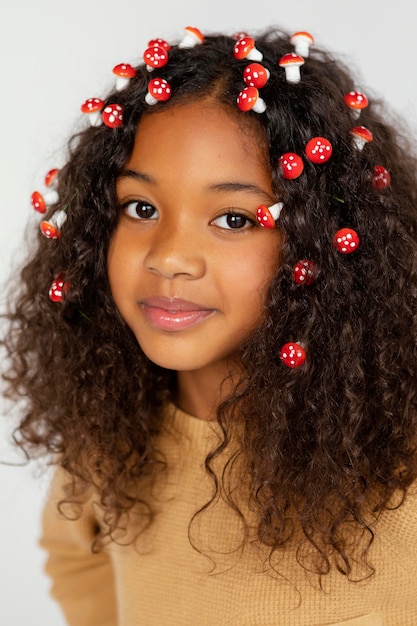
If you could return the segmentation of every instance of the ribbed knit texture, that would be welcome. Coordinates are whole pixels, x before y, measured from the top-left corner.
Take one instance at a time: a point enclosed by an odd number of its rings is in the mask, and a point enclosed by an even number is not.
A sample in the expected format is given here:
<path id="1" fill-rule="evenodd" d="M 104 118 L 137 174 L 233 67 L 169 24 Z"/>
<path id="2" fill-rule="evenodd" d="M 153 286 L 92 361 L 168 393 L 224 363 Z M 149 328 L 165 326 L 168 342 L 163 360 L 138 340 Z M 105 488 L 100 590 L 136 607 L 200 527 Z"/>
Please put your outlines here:
<path id="1" fill-rule="evenodd" d="M 190 544 L 188 533 L 191 517 L 211 497 L 212 485 L 204 469 L 204 458 L 216 440 L 216 425 L 192 417 L 172 407 L 167 418 L 166 429 L 158 441 L 158 448 L 166 456 L 167 470 L 161 473 L 148 498 L 157 515 L 151 526 L 139 536 L 134 544 L 124 545 L 113 543 L 98 554 L 92 554 L 91 547 L 99 515 L 96 507 L 87 504 L 81 519 L 73 522 L 62 518 L 56 510 L 56 503 L 62 497 L 61 484 L 67 480 L 62 470 L 57 472 L 45 510 L 41 543 L 48 552 L 46 570 L 53 580 L 52 594 L 61 605 L 70 626 L 399 626 L 417 626 L 417 496 L 411 495 L 400 509 L 383 514 L 375 529 L 376 536 L 370 556 L 377 573 L 369 579 L 355 584 L 336 571 L 324 577 L 321 590 L 316 576 L 307 573 L 296 561 L 294 551 L 288 547 L 277 565 L 278 574 L 267 567 L 262 549 L 250 543 L 243 548 L 238 518 L 222 500 L 192 524 L 192 534 L 199 551 Z"/>

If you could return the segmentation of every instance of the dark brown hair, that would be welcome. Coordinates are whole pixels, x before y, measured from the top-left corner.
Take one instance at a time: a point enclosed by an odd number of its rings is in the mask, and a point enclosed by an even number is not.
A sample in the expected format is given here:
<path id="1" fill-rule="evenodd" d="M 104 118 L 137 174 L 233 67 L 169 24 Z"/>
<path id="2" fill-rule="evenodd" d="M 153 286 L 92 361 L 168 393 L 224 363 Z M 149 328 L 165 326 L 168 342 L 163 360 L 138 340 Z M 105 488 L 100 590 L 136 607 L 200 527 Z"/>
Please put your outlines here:
<path id="1" fill-rule="evenodd" d="M 109 94 L 105 103 L 119 102 L 125 109 L 122 128 L 88 127 L 70 141 L 68 162 L 59 173 L 59 201 L 49 213 L 68 205 L 62 239 L 50 242 L 39 233 L 36 252 L 22 270 L 18 292 L 10 305 L 8 333 L 3 343 L 8 355 L 8 367 L 4 375 L 10 398 L 24 398 L 26 408 L 15 438 L 30 456 L 47 452 L 76 478 L 81 489 L 95 482 L 112 532 L 118 526 L 122 514 L 138 503 L 131 486 L 159 456 L 152 446 L 162 418 L 162 407 L 172 398 L 176 375 L 149 362 L 114 306 L 107 277 L 106 255 L 120 213 L 115 194 L 115 179 L 132 151 L 136 129 L 142 115 L 213 94 L 220 105 L 261 128 L 267 145 L 275 190 L 285 205 L 278 223 L 283 235 L 280 265 L 269 291 L 267 319 L 242 348 L 243 376 L 234 393 L 219 406 L 218 415 L 224 442 L 205 461 L 218 490 L 223 489 L 231 498 L 234 457 L 229 462 L 229 471 L 216 477 L 212 461 L 226 454 L 231 441 L 239 436 L 240 460 L 248 470 L 250 506 L 259 518 L 259 539 L 274 552 L 291 539 L 294 527 L 300 529 L 306 545 L 315 549 L 314 570 L 325 574 L 333 561 L 342 572 L 351 574 L 353 551 L 343 529 L 355 527 L 366 535 L 366 547 L 372 542 L 374 517 L 389 506 L 394 494 L 403 495 L 416 476 L 417 375 L 417 204 L 416 161 L 406 141 L 394 130 L 379 102 L 372 98 L 359 123 L 371 129 L 375 139 L 362 150 L 354 149 L 350 129 L 357 124 L 342 98 L 356 83 L 342 63 L 324 51 L 313 49 L 302 70 L 302 82 L 289 85 L 277 61 L 292 48 L 286 33 L 275 31 L 257 37 L 256 44 L 271 75 L 261 94 L 267 106 L 264 114 L 238 112 L 235 99 L 244 85 L 241 75 L 247 62 L 233 59 L 234 38 L 208 35 L 203 44 L 191 49 L 171 48 L 169 63 L 157 73 L 173 86 L 171 101 L 151 107 L 145 103 L 149 73 L 143 65 L 125 90 Z M 289 340 L 300 340 L 307 347 L 308 361 L 299 369 L 285 368 L 278 356 L 280 347 Z M 316 136 L 325 136 L 333 146 L 333 156 L 326 164 L 314 165 L 303 154 L 307 141 Z M 345 226 L 356 229 L 362 242 L 352 255 L 339 254 L 331 243 L 335 232 Z M 297 180 L 284 180 L 278 158 L 287 151 L 302 155 L 305 170 Z M 291 268 L 300 259 L 312 259 L 319 269 L 315 281 L 308 287 L 294 283 Z M 71 285 L 61 304 L 52 303 L 47 294 L 51 281 L 62 270 Z M 389 170 L 393 181 L 388 189 L 378 190 L 371 183 L 373 167 L 379 163 Z"/>

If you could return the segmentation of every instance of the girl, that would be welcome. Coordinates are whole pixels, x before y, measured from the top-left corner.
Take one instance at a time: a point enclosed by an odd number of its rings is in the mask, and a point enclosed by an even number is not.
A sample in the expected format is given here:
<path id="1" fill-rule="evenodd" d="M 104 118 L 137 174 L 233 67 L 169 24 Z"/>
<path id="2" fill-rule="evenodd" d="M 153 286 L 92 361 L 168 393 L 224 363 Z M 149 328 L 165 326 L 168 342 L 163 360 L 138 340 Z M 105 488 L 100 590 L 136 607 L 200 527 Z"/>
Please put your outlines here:
<path id="1" fill-rule="evenodd" d="M 27 408 L 17 432 L 18 443 L 29 453 L 48 453 L 57 470 L 45 510 L 42 543 L 48 552 L 47 570 L 53 580 L 52 591 L 73 626 L 278 625 L 410 626 L 417 622 L 416 541 L 417 321 L 417 164 L 407 143 L 389 125 L 379 103 L 360 93 L 345 66 L 314 46 L 308 33 L 295 38 L 274 30 L 253 40 L 245 34 L 204 36 L 196 29 L 188 29 L 178 46 L 159 40 L 150 42 L 141 66 L 129 69 L 128 85 L 118 87 L 102 101 L 91 98 L 82 109 L 100 117 L 71 140 L 68 162 L 58 173 L 57 196 L 43 219 L 36 252 L 21 272 L 19 297 L 9 314 L 10 330 L 5 342 L 11 364 L 4 375 L 11 397 L 26 397 Z M 36 209 L 43 210 L 41 197 L 35 196 Z"/>

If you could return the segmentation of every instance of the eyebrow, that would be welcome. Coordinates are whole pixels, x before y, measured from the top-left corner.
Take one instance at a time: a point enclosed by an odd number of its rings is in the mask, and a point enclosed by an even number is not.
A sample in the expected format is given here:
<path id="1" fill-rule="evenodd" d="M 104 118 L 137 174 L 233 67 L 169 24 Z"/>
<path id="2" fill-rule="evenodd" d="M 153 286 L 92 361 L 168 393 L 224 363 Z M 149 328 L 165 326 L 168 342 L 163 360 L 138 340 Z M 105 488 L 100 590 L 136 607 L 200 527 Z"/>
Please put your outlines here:
<path id="1" fill-rule="evenodd" d="M 262 195 L 271 199 L 273 196 L 262 188 L 254 184 L 236 181 L 215 183 L 208 186 L 208 191 L 217 192 L 242 192 L 252 194 Z M 119 173 L 118 179 L 127 178 L 145 182 L 154 185 L 158 184 L 154 178 L 147 174 L 137 170 L 125 169 Z"/>

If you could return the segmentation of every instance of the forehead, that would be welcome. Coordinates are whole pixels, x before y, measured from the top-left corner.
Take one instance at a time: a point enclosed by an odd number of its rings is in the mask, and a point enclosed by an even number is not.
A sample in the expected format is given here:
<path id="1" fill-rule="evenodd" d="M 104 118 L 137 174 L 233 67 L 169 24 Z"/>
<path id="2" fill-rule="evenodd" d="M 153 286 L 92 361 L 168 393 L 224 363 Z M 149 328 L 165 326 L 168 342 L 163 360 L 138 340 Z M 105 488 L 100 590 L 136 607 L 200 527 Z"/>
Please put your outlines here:
<path id="1" fill-rule="evenodd" d="M 239 167 L 264 169 L 268 167 L 269 159 L 266 142 L 262 130 L 252 117 L 234 110 L 228 110 L 213 99 L 205 99 L 187 104 L 180 104 L 144 115 L 137 128 L 134 147 L 128 163 L 139 159 L 148 163 L 167 161 L 167 157 L 171 157 L 173 166 L 183 159 L 188 161 L 192 159 L 211 164 L 212 169 L 217 164 L 227 162 L 231 169 Z"/>

